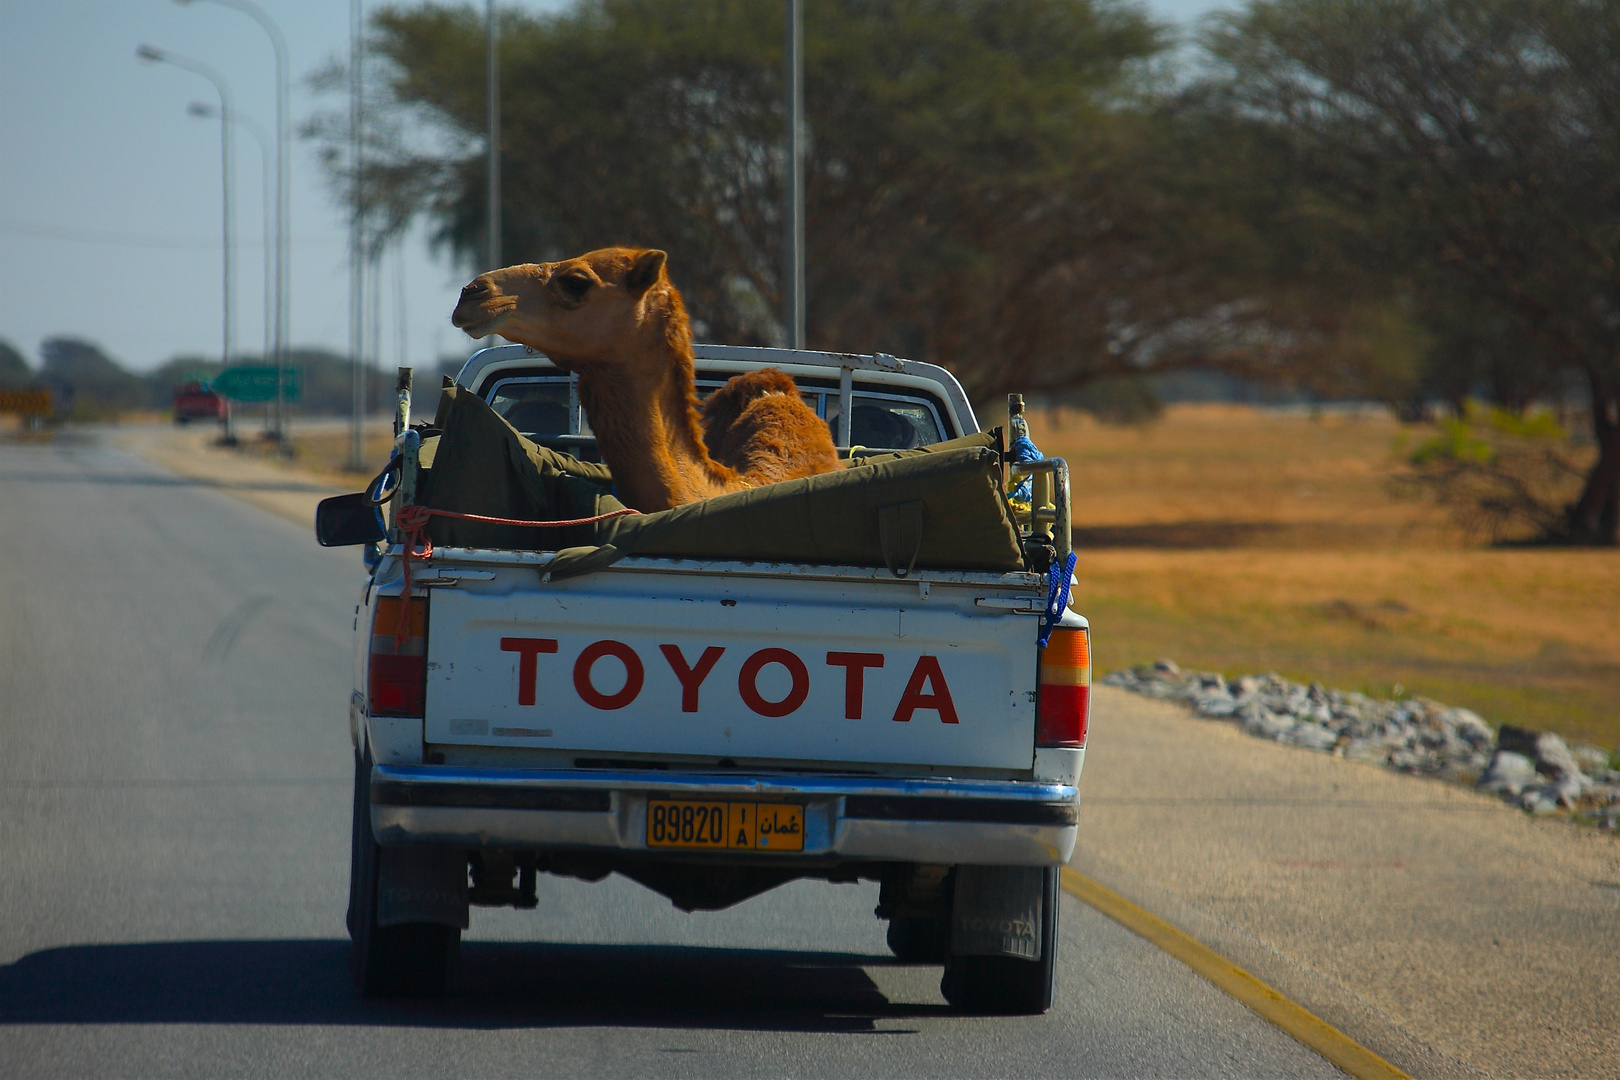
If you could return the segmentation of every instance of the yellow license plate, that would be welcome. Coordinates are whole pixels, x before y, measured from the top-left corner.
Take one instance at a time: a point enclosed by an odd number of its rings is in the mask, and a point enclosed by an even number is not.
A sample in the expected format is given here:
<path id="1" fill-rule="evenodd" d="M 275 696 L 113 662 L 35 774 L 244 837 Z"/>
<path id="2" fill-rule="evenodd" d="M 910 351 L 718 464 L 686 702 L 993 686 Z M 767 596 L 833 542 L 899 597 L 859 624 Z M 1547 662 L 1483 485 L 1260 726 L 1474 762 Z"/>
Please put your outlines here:
<path id="1" fill-rule="evenodd" d="M 798 805 L 745 802 L 712 802 L 649 800 L 646 841 L 649 847 L 779 851 L 803 851 L 803 807 Z"/>

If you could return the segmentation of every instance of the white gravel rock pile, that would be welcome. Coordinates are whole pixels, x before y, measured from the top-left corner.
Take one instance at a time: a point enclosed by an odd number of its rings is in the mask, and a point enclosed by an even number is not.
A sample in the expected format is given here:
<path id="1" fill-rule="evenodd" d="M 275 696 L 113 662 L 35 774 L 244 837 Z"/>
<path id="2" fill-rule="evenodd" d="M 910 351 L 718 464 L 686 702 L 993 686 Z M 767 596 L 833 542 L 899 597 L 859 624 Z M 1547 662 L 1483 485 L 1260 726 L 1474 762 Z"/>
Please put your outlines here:
<path id="1" fill-rule="evenodd" d="M 1595 746 L 1569 746 L 1559 736 L 1505 725 L 1497 732 L 1474 712 L 1419 697 L 1391 700 L 1292 682 L 1274 674 L 1245 676 L 1229 681 L 1215 672 L 1185 672 L 1170 659 L 1152 665 L 1112 672 L 1101 683 L 1152 697 L 1185 704 L 1201 716 L 1235 722 L 1257 737 L 1414 773 L 1474 784 L 1536 815 L 1570 811 L 1605 828 L 1620 829 L 1620 775 L 1609 752 Z"/>

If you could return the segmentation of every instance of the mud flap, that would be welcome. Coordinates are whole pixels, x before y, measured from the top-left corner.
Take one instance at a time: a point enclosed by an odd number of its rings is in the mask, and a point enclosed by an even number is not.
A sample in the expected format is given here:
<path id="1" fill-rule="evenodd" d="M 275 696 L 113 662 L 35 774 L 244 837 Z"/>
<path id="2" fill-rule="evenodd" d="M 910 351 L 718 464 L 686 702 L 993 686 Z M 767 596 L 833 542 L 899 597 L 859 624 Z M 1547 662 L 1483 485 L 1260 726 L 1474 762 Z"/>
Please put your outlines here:
<path id="1" fill-rule="evenodd" d="M 413 847 L 382 847 L 378 849 L 377 926 L 382 927 L 412 923 L 434 923 L 466 929 L 469 925 L 467 854 L 461 849 Z"/>
<path id="2" fill-rule="evenodd" d="M 957 955 L 988 956 L 1008 956 L 1034 961 L 1041 959 L 1044 870 L 1039 867 L 962 866 L 956 868 L 951 933 L 951 953 Z"/>

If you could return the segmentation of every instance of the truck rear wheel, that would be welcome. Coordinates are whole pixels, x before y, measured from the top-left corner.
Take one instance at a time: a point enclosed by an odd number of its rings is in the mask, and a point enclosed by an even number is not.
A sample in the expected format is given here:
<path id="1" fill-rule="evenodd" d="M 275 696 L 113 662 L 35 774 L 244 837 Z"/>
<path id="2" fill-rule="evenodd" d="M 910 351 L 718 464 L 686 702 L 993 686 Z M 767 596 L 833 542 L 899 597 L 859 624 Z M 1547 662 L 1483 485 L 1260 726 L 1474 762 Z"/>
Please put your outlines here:
<path id="1" fill-rule="evenodd" d="M 1051 1007 L 1058 936 L 1058 868 L 1046 868 L 1042 885 L 1041 959 L 1032 961 L 1010 956 L 953 955 L 949 958 L 941 983 L 941 991 L 951 1005 L 962 1012 L 1005 1015 L 1031 1015 L 1043 1013 Z"/>
<path id="2" fill-rule="evenodd" d="M 410 923 L 384 927 L 377 925 L 377 888 L 381 852 L 371 828 L 369 786 L 372 762 L 368 751 L 356 756 L 351 844 L 351 883 L 347 921 L 352 943 L 349 968 L 356 987 L 363 995 L 380 997 L 439 996 L 448 990 L 459 948 L 460 928 L 436 923 Z"/>

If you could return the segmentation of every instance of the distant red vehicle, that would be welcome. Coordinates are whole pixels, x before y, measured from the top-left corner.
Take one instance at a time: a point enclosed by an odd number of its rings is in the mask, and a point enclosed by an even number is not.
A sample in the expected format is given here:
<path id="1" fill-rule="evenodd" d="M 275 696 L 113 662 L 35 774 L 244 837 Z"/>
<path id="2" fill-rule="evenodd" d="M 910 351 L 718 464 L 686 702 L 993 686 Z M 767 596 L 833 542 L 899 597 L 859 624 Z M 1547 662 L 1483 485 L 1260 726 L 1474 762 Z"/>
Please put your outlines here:
<path id="1" fill-rule="evenodd" d="M 184 425 L 193 420 L 223 420 L 226 415 L 226 401 L 203 382 L 193 381 L 176 386 L 173 395 L 173 410 L 175 424 Z"/>

